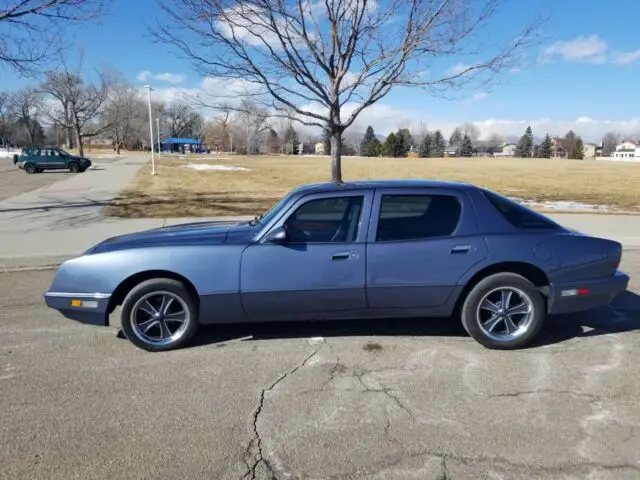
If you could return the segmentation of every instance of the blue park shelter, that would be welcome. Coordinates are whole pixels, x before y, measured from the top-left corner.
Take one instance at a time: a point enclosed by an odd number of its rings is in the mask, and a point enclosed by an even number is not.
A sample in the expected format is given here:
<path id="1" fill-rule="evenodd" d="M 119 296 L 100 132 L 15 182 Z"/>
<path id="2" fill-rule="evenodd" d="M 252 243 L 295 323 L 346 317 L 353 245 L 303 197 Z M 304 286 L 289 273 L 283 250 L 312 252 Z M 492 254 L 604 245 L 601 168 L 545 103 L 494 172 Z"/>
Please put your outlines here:
<path id="1" fill-rule="evenodd" d="M 161 141 L 161 150 L 163 151 L 175 153 L 177 152 L 181 153 L 185 153 L 185 151 L 189 151 L 194 153 L 198 153 L 203 151 L 203 145 L 202 140 L 191 138 L 181 138 L 169 137 Z"/>

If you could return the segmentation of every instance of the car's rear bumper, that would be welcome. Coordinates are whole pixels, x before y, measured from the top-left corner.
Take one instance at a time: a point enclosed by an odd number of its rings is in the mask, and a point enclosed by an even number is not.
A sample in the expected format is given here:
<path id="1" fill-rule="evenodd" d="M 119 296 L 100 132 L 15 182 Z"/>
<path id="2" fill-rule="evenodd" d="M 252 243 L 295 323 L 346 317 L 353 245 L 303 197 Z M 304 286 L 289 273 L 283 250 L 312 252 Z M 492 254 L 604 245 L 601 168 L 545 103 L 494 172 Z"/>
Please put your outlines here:
<path id="1" fill-rule="evenodd" d="M 548 304 L 548 314 L 560 314 L 587 310 L 607 305 L 620 293 L 627 289 L 629 281 L 629 276 L 621 271 L 617 271 L 614 275 L 610 277 L 592 280 L 588 280 L 569 284 L 565 283 L 552 285 L 549 287 Z"/>
<path id="2" fill-rule="evenodd" d="M 67 318 L 86 324 L 105 326 L 109 326 L 109 319 L 108 310 L 110 294 L 94 293 L 79 293 L 57 292 L 48 291 L 44 295 L 44 299 L 47 306 L 58 311 Z"/>

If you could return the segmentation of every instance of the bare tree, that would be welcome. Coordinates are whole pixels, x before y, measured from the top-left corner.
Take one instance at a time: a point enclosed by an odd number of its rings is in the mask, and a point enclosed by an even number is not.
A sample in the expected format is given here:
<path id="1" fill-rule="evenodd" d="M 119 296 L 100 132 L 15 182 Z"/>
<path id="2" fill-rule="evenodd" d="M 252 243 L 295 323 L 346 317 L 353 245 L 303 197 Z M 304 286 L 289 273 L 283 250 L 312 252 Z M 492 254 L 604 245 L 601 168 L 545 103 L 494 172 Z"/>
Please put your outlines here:
<path id="1" fill-rule="evenodd" d="M 477 142 L 480 136 L 480 130 L 474 123 L 466 122 L 460 127 L 463 137 L 466 135 L 471 139 L 473 143 Z"/>
<path id="2" fill-rule="evenodd" d="M 45 81 L 41 86 L 41 91 L 48 95 L 57 105 L 49 110 L 48 117 L 55 124 L 66 130 L 68 146 L 72 144 L 71 136 L 75 137 L 81 157 L 84 153 L 83 144 L 83 137 L 95 136 L 108 129 L 109 125 L 99 125 L 98 121 L 103 107 L 112 92 L 112 72 L 105 70 L 98 72 L 99 79 L 97 84 L 87 83 L 80 74 L 81 67 L 75 70 L 69 70 L 65 64 L 62 70 L 47 72 Z"/>
<path id="3" fill-rule="evenodd" d="M 604 156 L 608 156 L 615 151 L 616 147 L 620 142 L 622 135 L 620 132 L 607 132 L 604 136 L 602 140 L 602 153 Z"/>
<path id="4" fill-rule="evenodd" d="M 12 115 L 16 121 L 26 134 L 26 143 L 31 146 L 37 145 L 43 138 L 42 127 L 39 120 L 42 110 L 42 98 L 41 94 L 36 88 L 30 87 L 26 87 L 11 95 L 11 107 Z"/>
<path id="5" fill-rule="evenodd" d="M 491 153 L 495 153 L 500 150 L 505 141 L 503 137 L 497 133 L 492 133 L 489 137 L 485 143 L 487 150 Z"/>
<path id="6" fill-rule="evenodd" d="M 205 122 L 201 114 L 195 110 L 188 104 L 180 102 L 174 102 L 169 105 L 161 107 L 159 114 L 169 136 L 178 138 L 191 137 L 199 138 L 202 136 Z"/>
<path id="7" fill-rule="evenodd" d="M 70 24 L 84 24 L 102 14 L 104 1 L 100 0 L 0 0 L 0 62 L 0 68 L 4 65 L 22 74 L 33 73 L 35 68 L 44 62 L 56 56 L 64 47 L 61 34 L 66 26 Z"/>
<path id="8" fill-rule="evenodd" d="M 383 2 L 368 0 L 327 0 L 321 3 L 310 0 L 160 0 L 167 21 L 155 30 L 157 38 L 175 47 L 190 60 L 201 74 L 244 82 L 259 89 L 254 95 L 263 94 L 268 106 L 284 115 L 285 106 L 295 112 L 297 121 L 320 128 L 330 133 L 333 181 L 341 181 L 341 140 L 343 132 L 354 123 L 362 111 L 379 101 L 396 87 L 422 87 L 432 94 L 450 94 L 454 89 L 472 85 L 478 88 L 496 78 L 496 74 L 518 63 L 520 51 L 534 42 L 541 20 L 536 18 L 511 39 L 498 46 L 482 42 L 478 35 L 496 30 L 492 24 L 500 0 L 390 0 Z M 449 58 L 456 62 L 462 57 L 469 65 L 446 65 Z"/>
<path id="9" fill-rule="evenodd" d="M 135 88 L 126 82 L 121 82 L 113 86 L 112 90 L 112 94 L 105 104 L 101 118 L 104 129 L 112 135 L 117 154 L 120 154 L 121 146 L 131 135 L 135 127 L 134 124 L 141 110 L 142 100 L 139 94 Z"/>
<path id="10" fill-rule="evenodd" d="M 268 131 L 271 127 L 268 121 L 269 115 L 267 111 L 259 105 L 249 100 L 244 99 L 238 111 L 235 125 L 239 132 L 242 136 L 246 153 L 250 155 L 258 153 L 258 146 L 263 136 L 264 132 Z"/>

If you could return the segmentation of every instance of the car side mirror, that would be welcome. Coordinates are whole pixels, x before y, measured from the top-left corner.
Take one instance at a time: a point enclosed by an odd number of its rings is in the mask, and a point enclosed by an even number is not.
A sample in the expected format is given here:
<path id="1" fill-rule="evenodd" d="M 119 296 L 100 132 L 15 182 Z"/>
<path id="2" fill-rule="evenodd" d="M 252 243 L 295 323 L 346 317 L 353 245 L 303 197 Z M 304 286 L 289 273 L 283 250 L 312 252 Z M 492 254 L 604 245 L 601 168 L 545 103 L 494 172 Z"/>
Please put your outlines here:
<path id="1" fill-rule="evenodd" d="M 270 243 L 286 243 L 288 236 L 285 228 L 281 226 L 276 228 L 268 233 L 264 241 Z"/>

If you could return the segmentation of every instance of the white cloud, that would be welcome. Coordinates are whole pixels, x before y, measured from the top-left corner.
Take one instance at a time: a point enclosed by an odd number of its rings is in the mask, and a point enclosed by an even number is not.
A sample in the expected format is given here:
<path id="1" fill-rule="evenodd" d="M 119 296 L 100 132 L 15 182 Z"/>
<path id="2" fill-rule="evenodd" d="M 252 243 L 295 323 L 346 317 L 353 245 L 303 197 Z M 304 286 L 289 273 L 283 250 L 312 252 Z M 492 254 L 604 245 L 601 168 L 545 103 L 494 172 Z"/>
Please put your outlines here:
<path id="1" fill-rule="evenodd" d="M 617 52 L 613 61 L 616 65 L 626 65 L 634 63 L 640 61 L 640 49 L 628 52 Z"/>
<path id="2" fill-rule="evenodd" d="M 445 73 L 447 76 L 451 76 L 458 75 L 462 73 L 468 69 L 472 67 L 472 65 L 467 65 L 462 63 L 458 63 L 446 71 Z"/>
<path id="3" fill-rule="evenodd" d="M 543 55 L 548 58 L 558 56 L 564 60 L 570 62 L 586 62 L 600 64 L 605 62 L 608 44 L 597 35 L 591 35 L 589 36 L 579 36 L 572 40 L 555 42 L 544 49 Z"/>
<path id="4" fill-rule="evenodd" d="M 151 72 L 149 71 L 142 71 L 137 75 L 136 79 L 140 81 L 145 81 L 151 76 Z"/>
<path id="5" fill-rule="evenodd" d="M 160 81 L 177 84 L 178 83 L 182 83 L 185 79 L 185 75 L 179 74 L 164 72 L 166 73 L 162 73 L 153 75 L 153 79 Z"/>
<path id="6" fill-rule="evenodd" d="M 471 98 L 472 101 L 479 101 L 487 99 L 489 96 L 490 95 L 486 92 L 476 92 Z"/>

